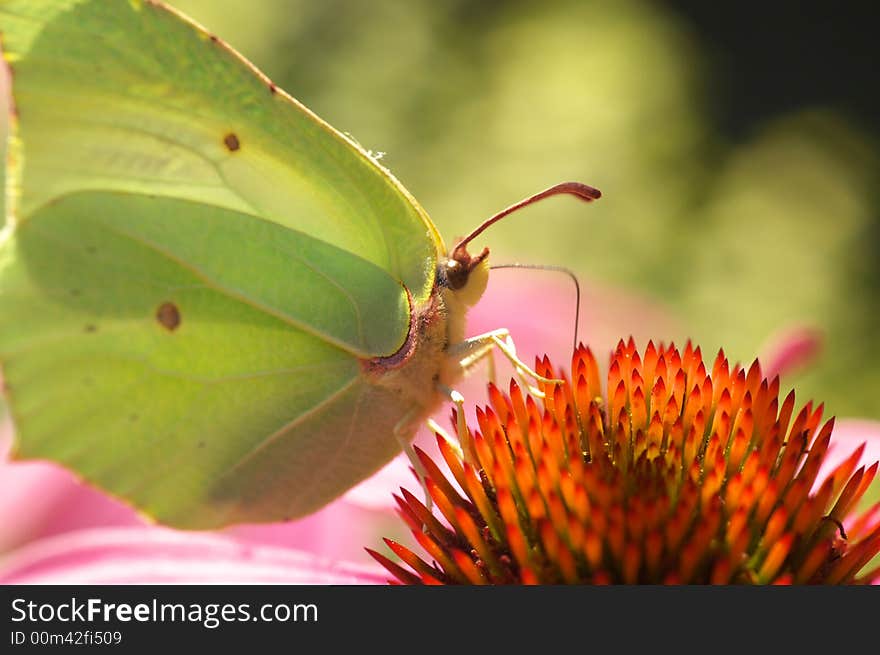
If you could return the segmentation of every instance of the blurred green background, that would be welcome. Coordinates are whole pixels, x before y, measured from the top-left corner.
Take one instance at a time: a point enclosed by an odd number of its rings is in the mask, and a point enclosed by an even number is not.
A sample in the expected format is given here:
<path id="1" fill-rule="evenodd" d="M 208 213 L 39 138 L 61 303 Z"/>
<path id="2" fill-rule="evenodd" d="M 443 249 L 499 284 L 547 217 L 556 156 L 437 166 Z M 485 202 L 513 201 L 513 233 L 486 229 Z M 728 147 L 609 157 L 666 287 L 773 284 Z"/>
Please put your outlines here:
<path id="1" fill-rule="evenodd" d="M 681 334 L 659 334 L 660 338 L 693 338 L 709 354 L 722 345 L 731 357 L 749 363 L 771 335 L 790 324 L 813 326 L 824 333 L 824 348 L 818 361 L 795 379 L 800 396 L 825 400 L 830 414 L 880 419 L 880 359 L 876 337 L 880 324 L 880 211 L 876 90 L 871 90 L 869 18 L 767 7 L 746 17 L 740 4 L 725 10 L 710 3 L 661 1 L 555 2 L 340 0 L 171 0 L 243 53 L 283 88 L 368 149 L 385 152 L 383 161 L 419 199 L 449 241 L 511 202 L 557 182 L 574 178 L 602 189 L 604 198 L 588 209 L 571 199 L 554 199 L 528 209 L 495 228 L 486 237 L 495 261 L 566 265 L 595 284 L 656 299 L 683 325 Z"/>

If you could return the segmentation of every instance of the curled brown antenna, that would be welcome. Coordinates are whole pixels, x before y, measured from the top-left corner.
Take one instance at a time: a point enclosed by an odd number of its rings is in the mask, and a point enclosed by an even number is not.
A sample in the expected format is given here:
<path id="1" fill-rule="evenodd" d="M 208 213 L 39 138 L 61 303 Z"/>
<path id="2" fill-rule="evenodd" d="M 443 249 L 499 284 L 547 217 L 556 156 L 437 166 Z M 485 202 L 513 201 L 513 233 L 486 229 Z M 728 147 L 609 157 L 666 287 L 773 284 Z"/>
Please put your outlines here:
<path id="1" fill-rule="evenodd" d="M 446 262 L 445 278 L 449 287 L 453 289 L 461 289 L 466 283 L 470 272 L 488 256 L 489 252 L 488 248 L 484 248 L 478 255 L 472 256 L 467 251 L 467 246 L 469 242 L 481 234 L 487 228 L 514 211 L 551 196 L 563 194 L 573 195 L 586 202 L 590 202 L 601 197 L 601 192 L 593 187 L 579 182 L 564 182 L 548 188 L 514 204 L 499 212 L 483 222 L 469 234 L 459 240 L 452 249 Z"/>
<path id="2" fill-rule="evenodd" d="M 458 250 L 463 248 L 486 229 L 500 219 L 517 210 L 551 196 L 563 194 L 573 195 L 587 202 L 598 199 L 602 196 L 599 190 L 585 184 L 577 182 L 564 182 L 548 188 L 514 204 L 503 210 L 486 220 L 469 234 L 458 241 L 452 250 L 453 256 Z"/>

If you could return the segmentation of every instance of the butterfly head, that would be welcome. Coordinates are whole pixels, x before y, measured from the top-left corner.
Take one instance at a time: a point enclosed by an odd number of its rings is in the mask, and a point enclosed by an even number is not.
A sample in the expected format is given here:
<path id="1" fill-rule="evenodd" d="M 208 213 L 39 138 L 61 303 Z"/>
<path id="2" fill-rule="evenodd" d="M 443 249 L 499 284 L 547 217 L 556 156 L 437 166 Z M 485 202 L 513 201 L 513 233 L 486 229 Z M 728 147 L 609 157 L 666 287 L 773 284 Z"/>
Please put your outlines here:
<path id="1" fill-rule="evenodd" d="M 476 304 L 485 291 L 488 282 L 489 272 L 488 258 L 489 249 L 485 248 L 477 255 L 472 255 L 468 252 L 466 243 L 460 243 L 452 251 L 447 258 L 443 259 L 438 263 L 437 276 L 438 285 L 453 292 L 458 299 L 466 306 L 470 307 Z"/>

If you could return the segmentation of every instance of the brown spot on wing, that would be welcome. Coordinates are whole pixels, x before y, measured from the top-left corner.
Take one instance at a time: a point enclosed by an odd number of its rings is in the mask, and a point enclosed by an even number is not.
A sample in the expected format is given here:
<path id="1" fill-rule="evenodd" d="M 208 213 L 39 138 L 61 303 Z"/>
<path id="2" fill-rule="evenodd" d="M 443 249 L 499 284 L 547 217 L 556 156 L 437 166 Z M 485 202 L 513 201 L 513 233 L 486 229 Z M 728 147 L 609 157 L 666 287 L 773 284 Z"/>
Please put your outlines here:
<path id="1" fill-rule="evenodd" d="M 181 322 L 181 316 L 178 308 L 173 302 L 163 302 L 156 311 L 156 318 L 160 325 L 169 331 L 173 331 L 177 329 Z"/>
<path id="2" fill-rule="evenodd" d="M 223 141 L 225 145 L 230 152 L 234 152 L 239 150 L 241 146 L 239 139 L 235 133 L 230 132 L 224 137 Z"/>

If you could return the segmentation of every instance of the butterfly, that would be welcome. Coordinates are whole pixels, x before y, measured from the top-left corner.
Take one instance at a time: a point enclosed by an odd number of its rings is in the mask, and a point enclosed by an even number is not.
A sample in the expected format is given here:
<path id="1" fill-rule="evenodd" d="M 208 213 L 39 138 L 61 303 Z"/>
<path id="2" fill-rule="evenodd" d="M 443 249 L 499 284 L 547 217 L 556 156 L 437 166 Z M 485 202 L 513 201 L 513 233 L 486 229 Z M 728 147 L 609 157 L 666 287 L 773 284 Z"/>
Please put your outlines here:
<path id="1" fill-rule="evenodd" d="M 469 255 L 466 238 L 447 251 L 436 227 L 409 192 L 373 156 L 290 97 L 221 40 L 162 3 L 145 0 L 1 0 L 2 51 L 12 79 L 6 225 L 0 236 L 0 356 L 6 400 L 16 429 L 15 457 L 53 459 L 162 524 L 191 529 L 294 518 L 313 512 L 380 468 L 411 442 L 418 426 L 445 400 L 468 364 L 503 342 L 504 330 L 465 339 L 465 315 L 488 284 L 488 250 Z M 593 188 L 569 182 L 545 193 L 572 193 L 587 201 L 599 196 Z"/>

